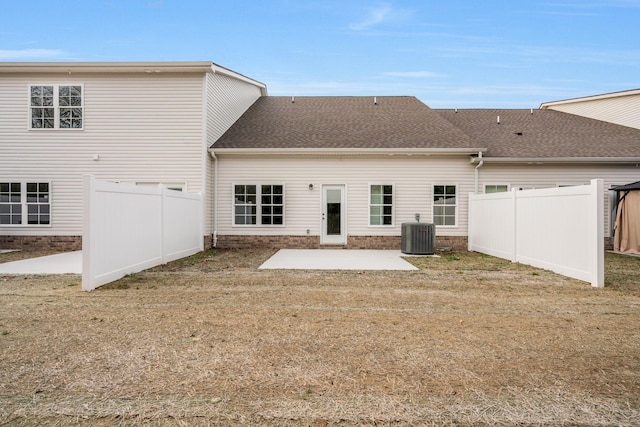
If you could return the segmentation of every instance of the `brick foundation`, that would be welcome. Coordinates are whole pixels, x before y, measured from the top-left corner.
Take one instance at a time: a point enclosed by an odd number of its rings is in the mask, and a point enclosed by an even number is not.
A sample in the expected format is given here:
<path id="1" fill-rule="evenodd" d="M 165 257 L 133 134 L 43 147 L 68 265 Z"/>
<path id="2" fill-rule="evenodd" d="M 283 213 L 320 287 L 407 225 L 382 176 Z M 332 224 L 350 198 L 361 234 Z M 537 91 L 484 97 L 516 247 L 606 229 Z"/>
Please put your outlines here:
<path id="1" fill-rule="evenodd" d="M 317 249 L 326 248 L 333 249 L 337 248 L 350 249 L 400 249 L 401 245 L 401 236 L 349 236 L 347 240 L 347 245 L 320 245 L 320 236 L 288 236 L 284 235 L 272 236 L 230 235 L 219 235 L 217 242 L 217 248 L 222 249 L 260 248 L 291 249 Z M 467 250 L 467 236 L 436 236 L 436 247 L 450 247 L 456 249 Z"/>
<path id="2" fill-rule="evenodd" d="M 0 235 L 0 249 L 28 249 L 32 250 L 39 249 L 61 251 L 73 251 L 82 250 L 82 236 L 14 236 Z M 203 237 L 205 249 L 210 249 L 214 243 L 211 235 Z"/>
<path id="3" fill-rule="evenodd" d="M 222 249 L 260 248 L 278 248 L 301 249 L 311 249 L 320 247 L 320 241 L 319 236 L 288 236 L 284 235 L 276 236 L 270 236 L 224 235 L 220 235 L 217 241 L 217 248 Z"/>
<path id="4" fill-rule="evenodd" d="M 204 238 L 204 249 L 207 250 L 213 248 L 213 236 L 211 235 L 205 235 Z"/>
<path id="5" fill-rule="evenodd" d="M 61 251 L 76 251 L 82 249 L 82 236 L 14 236 L 0 235 L 0 248 L 5 249 L 30 249 L 32 250 L 39 249 Z"/>

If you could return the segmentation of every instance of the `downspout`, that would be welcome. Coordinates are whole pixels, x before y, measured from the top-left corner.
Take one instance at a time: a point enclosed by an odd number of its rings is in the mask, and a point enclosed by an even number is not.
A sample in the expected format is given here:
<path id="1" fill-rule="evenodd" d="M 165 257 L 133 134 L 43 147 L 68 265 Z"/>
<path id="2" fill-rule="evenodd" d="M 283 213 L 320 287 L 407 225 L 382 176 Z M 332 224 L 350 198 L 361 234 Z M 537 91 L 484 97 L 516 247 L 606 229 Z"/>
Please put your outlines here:
<path id="1" fill-rule="evenodd" d="M 478 154 L 479 163 L 478 164 L 475 168 L 475 194 L 479 194 L 479 168 L 483 166 L 483 162 L 482 153 L 481 150 Z"/>
<path id="2" fill-rule="evenodd" d="M 214 161 L 214 203 L 213 214 L 214 218 L 213 243 L 212 241 L 213 248 L 217 248 L 218 209 L 218 159 L 213 149 L 210 149 L 210 153 Z"/>

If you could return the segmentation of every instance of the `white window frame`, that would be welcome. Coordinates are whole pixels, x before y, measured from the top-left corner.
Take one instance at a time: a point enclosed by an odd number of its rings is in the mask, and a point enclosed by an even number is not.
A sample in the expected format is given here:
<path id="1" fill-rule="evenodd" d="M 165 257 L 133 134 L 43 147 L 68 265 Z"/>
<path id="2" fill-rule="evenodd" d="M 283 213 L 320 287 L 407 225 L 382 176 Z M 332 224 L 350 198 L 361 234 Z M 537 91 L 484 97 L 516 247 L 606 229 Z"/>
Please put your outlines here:
<path id="1" fill-rule="evenodd" d="M 433 184 L 431 188 L 432 190 L 431 196 L 432 208 L 432 221 L 437 227 L 446 228 L 457 228 L 459 223 L 458 215 L 459 209 L 459 185 L 457 184 L 437 183 L 439 184 Z M 446 224 L 436 224 L 436 208 L 441 206 L 454 207 L 454 224 L 444 225 Z M 444 187 L 445 195 L 447 187 L 455 187 L 455 204 L 437 204 L 435 199 L 436 195 L 436 187 Z M 449 217 L 452 215 L 444 215 L 443 218 Z"/>
<path id="2" fill-rule="evenodd" d="M 27 125 L 28 130 L 33 131 L 80 131 L 84 130 L 85 120 L 85 91 L 84 84 L 80 83 L 30 83 L 27 87 L 28 122 Z M 40 106 L 31 106 L 31 93 L 32 87 L 36 87 L 38 86 L 49 86 L 53 87 L 53 105 L 46 107 L 54 109 L 54 115 L 53 119 L 55 127 L 51 128 L 42 127 L 42 128 L 33 127 L 32 110 Z M 79 86 L 81 89 L 81 106 L 67 106 L 70 108 L 79 108 L 82 112 L 82 126 L 78 128 L 69 127 L 69 128 L 60 126 L 60 109 L 68 107 L 59 105 L 59 91 L 60 87 L 70 87 L 72 86 Z"/>
<path id="3" fill-rule="evenodd" d="M 285 184 L 279 183 L 255 183 L 232 183 L 231 188 L 231 205 L 232 227 L 249 228 L 263 227 L 270 228 L 282 228 L 286 226 L 286 188 Z M 256 224 L 236 224 L 236 206 L 252 206 L 249 204 L 236 204 L 235 193 L 236 186 L 256 186 L 256 204 L 255 206 Z M 278 186 L 282 187 L 282 204 L 265 204 L 265 206 L 282 206 L 282 224 L 263 224 L 262 203 L 262 186 Z M 273 218 L 274 214 L 273 213 L 269 215 Z"/>
<path id="4" fill-rule="evenodd" d="M 391 183 L 369 183 L 368 188 L 368 223 L 369 227 L 394 227 L 395 219 L 395 184 Z M 384 187 L 391 187 L 391 224 L 385 224 L 383 223 L 379 224 L 372 224 L 371 218 L 372 220 L 371 207 L 380 207 L 383 211 L 379 216 L 382 220 L 384 222 L 383 218 L 386 216 L 384 213 L 384 207 L 390 205 L 384 203 Z M 371 202 L 372 192 L 372 187 L 377 186 L 382 187 L 382 195 L 383 199 L 381 204 L 374 204 Z"/>
<path id="5" fill-rule="evenodd" d="M 53 223 L 52 194 L 52 185 L 51 181 L 45 180 L 1 180 L 0 183 L 20 184 L 20 190 L 21 220 L 21 224 L 0 224 L 0 228 L 6 227 L 13 228 L 19 227 L 38 228 L 51 228 Z M 40 206 L 42 205 L 48 205 L 49 209 L 49 224 L 29 224 L 29 206 Z M 29 202 L 27 196 L 27 184 L 47 184 L 48 188 L 47 195 L 47 203 L 35 202 Z M 0 202 L 0 203 L 4 204 L 8 202 Z M 39 211 L 36 215 L 40 216 Z"/>
<path id="6" fill-rule="evenodd" d="M 506 187 L 506 191 L 503 192 L 509 192 L 511 189 L 510 184 L 500 183 L 489 183 L 484 185 L 484 194 L 488 194 L 501 193 L 497 191 L 491 192 L 487 192 L 487 187 Z"/>

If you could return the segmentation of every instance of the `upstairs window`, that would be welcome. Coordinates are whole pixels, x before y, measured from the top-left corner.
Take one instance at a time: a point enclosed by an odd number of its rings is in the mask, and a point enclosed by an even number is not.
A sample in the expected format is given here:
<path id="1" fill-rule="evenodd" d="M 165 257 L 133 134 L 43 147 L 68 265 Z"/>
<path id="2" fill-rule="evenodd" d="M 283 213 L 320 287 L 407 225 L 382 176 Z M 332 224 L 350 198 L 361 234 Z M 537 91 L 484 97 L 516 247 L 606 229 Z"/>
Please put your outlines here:
<path id="1" fill-rule="evenodd" d="M 81 85 L 32 85 L 30 88 L 30 129 L 83 129 L 83 89 Z"/>

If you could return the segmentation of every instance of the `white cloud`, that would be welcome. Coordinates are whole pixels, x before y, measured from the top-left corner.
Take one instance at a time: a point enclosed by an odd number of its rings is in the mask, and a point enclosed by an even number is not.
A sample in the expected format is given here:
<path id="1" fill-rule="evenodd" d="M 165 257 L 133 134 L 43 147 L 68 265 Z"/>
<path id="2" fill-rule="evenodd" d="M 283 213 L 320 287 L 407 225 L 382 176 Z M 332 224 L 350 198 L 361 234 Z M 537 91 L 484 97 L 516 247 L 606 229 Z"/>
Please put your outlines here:
<path id="1" fill-rule="evenodd" d="M 364 18 L 357 22 L 350 24 L 349 27 L 351 30 L 358 31 L 365 30 L 383 23 L 395 21 L 399 21 L 407 19 L 412 14 L 406 10 L 395 9 L 388 4 L 383 4 L 378 7 L 369 10 Z"/>
<path id="2" fill-rule="evenodd" d="M 393 77 L 410 78 L 428 78 L 447 77 L 443 74 L 426 71 L 408 71 L 404 72 L 383 72 L 382 75 L 387 76 Z"/>
<path id="3" fill-rule="evenodd" d="M 23 49 L 21 50 L 0 50 L 0 60 L 19 60 L 48 59 L 65 56 L 65 52 L 61 50 L 55 49 Z"/>
<path id="4" fill-rule="evenodd" d="M 384 5 L 378 8 L 370 10 L 365 18 L 361 21 L 350 25 L 350 29 L 355 30 L 362 30 L 381 23 L 384 22 L 385 18 L 388 17 L 391 12 L 391 7 L 388 5 Z"/>

